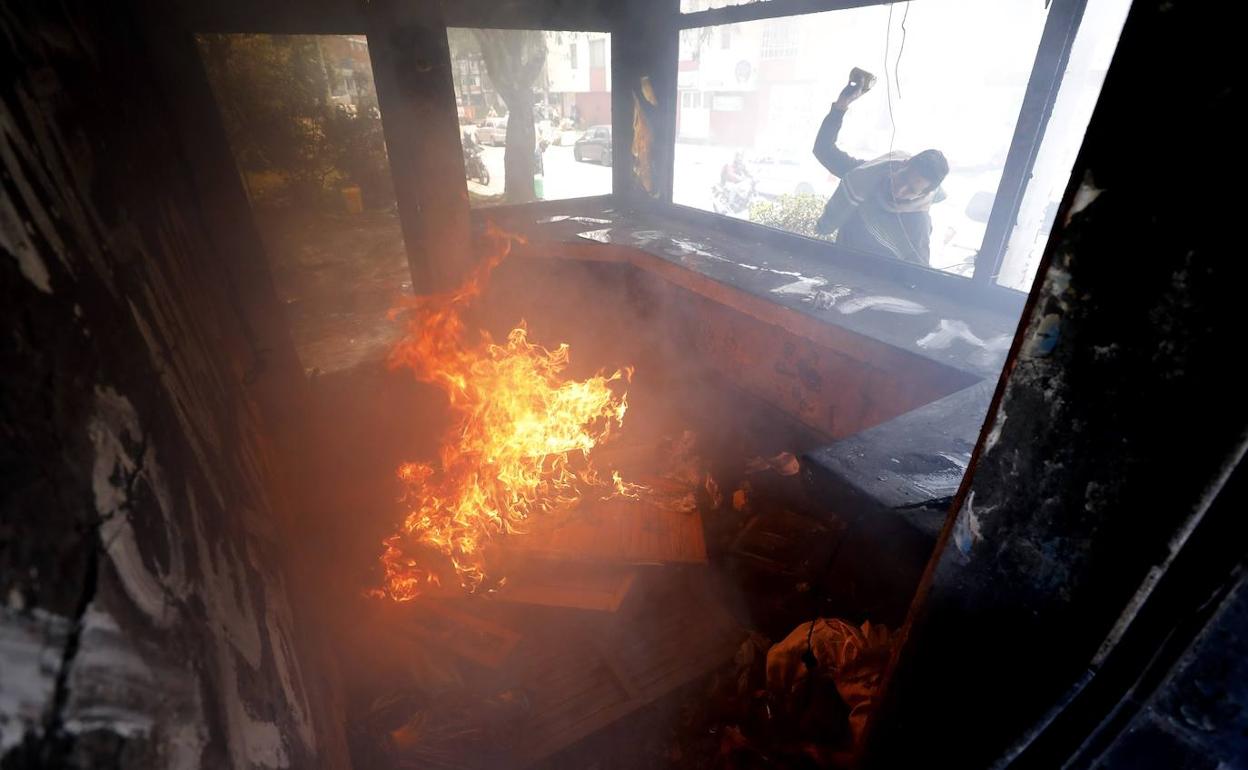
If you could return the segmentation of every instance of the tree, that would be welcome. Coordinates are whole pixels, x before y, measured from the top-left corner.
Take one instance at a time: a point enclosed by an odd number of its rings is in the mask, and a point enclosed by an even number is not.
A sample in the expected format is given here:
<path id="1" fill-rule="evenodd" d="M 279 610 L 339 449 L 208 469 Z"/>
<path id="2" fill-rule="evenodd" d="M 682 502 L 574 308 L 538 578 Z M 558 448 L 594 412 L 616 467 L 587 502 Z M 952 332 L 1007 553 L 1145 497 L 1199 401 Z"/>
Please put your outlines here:
<path id="1" fill-rule="evenodd" d="M 360 186 L 367 205 L 380 208 L 394 202 L 381 123 L 369 72 L 357 69 L 353 76 L 360 92 L 356 111 L 348 112 L 333 103 L 333 91 L 343 83 L 337 69 L 328 65 L 323 38 L 303 35 L 281 36 L 258 34 L 211 34 L 198 37 L 209 79 L 215 93 L 232 150 L 245 179 L 257 172 L 275 172 L 296 201 L 302 204 L 330 203 L 332 189 L 345 180 Z"/>
<path id="2" fill-rule="evenodd" d="M 450 43 L 456 53 L 478 50 L 482 56 L 489 79 L 508 108 L 508 119 L 504 159 L 504 194 L 508 202 L 517 203 L 536 200 L 534 187 L 536 136 L 533 106 L 535 85 L 545 66 L 547 53 L 546 33 L 536 30 L 472 29 L 470 38 L 466 30 L 452 30 Z"/>
<path id="3" fill-rule="evenodd" d="M 277 36 L 256 34 L 202 35 L 199 40 L 206 68 L 220 108 L 227 135 L 239 166 L 244 172 L 275 171 L 284 175 L 297 199 L 316 199 L 334 167 L 323 129 L 328 112 L 327 96 L 332 86 L 315 39 L 309 36 Z"/>

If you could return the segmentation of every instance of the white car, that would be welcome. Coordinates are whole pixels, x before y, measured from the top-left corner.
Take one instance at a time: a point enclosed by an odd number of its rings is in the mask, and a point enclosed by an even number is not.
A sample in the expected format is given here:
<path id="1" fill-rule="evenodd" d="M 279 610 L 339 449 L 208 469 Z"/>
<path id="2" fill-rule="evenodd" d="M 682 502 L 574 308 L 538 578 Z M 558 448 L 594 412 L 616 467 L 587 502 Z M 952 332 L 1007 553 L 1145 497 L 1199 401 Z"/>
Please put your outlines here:
<path id="1" fill-rule="evenodd" d="M 482 144 L 486 144 L 496 146 L 505 145 L 506 141 L 507 124 L 508 120 L 507 117 L 494 117 L 492 118 L 487 118 L 480 126 L 477 131 L 477 141 Z"/>

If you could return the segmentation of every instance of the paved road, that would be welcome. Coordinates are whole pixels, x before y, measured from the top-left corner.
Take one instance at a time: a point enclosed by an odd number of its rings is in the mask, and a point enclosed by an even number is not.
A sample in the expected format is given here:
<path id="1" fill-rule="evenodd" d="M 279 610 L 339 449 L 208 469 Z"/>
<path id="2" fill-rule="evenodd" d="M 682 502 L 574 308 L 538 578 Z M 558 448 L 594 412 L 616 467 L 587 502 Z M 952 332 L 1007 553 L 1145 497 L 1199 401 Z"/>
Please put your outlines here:
<path id="1" fill-rule="evenodd" d="M 578 162 L 574 160 L 572 146 L 551 146 L 545 152 L 544 198 L 550 200 L 609 194 L 611 190 L 611 169 L 596 162 Z M 731 158 L 732 149 L 699 146 L 679 145 L 677 154 L 678 168 L 675 194 L 676 202 L 711 210 L 711 188 L 716 181 L 725 157 Z M 469 180 L 469 189 L 480 195 L 500 195 L 504 188 L 504 147 L 486 146 L 484 150 L 484 159 L 492 181 L 487 187 Z"/>
<path id="2" fill-rule="evenodd" d="M 575 161 L 572 146 L 552 146 L 546 150 L 544 157 L 545 174 L 544 181 L 544 198 L 551 200 L 609 194 L 612 188 L 610 168 L 597 163 Z M 473 181 L 469 181 L 469 189 L 476 193 L 486 195 L 502 194 L 504 187 L 504 147 L 484 147 L 484 158 L 491 180 L 489 187 L 484 187 Z"/>
<path id="3" fill-rule="evenodd" d="M 731 159 L 733 150 L 729 148 L 720 148 L 704 145 L 696 145 L 677 143 L 675 151 L 675 172 L 673 182 L 673 199 L 676 203 L 709 211 L 713 210 L 712 201 L 712 188 L 718 181 L 725 159 Z"/>

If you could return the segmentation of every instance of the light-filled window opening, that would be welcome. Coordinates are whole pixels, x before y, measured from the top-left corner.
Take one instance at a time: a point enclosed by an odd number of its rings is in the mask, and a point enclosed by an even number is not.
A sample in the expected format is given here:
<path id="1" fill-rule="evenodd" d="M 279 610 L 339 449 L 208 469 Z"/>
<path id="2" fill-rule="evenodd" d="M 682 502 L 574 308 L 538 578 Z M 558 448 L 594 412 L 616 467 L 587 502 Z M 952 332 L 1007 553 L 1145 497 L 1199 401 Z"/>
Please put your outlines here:
<path id="1" fill-rule="evenodd" d="M 605 32 L 450 28 L 448 32 L 468 196 L 473 207 L 605 195 L 612 191 L 610 34 Z"/>
<path id="2" fill-rule="evenodd" d="M 678 203 L 970 277 L 1009 150 L 1046 18 L 1044 4 L 1021 0 L 934 0 L 902 6 L 876 6 L 733 24 L 733 45 L 726 50 L 710 44 L 715 28 L 693 28 L 681 31 L 679 81 L 682 97 L 677 117 L 673 201 Z M 921 154 L 936 182 L 897 179 L 905 189 L 887 206 L 881 205 L 880 182 L 908 159 Z M 683 92 L 701 92 L 709 96 L 698 104 L 684 101 Z M 862 72 L 856 87 L 848 87 L 854 69 Z"/>
<path id="3" fill-rule="evenodd" d="M 206 34 L 197 36 L 198 47 L 221 114 L 222 122 L 266 252 L 279 298 L 283 304 L 301 362 L 309 373 L 345 370 L 388 346 L 386 313 L 398 296 L 411 291 L 411 275 L 399 222 L 367 39 L 361 35 Z"/>

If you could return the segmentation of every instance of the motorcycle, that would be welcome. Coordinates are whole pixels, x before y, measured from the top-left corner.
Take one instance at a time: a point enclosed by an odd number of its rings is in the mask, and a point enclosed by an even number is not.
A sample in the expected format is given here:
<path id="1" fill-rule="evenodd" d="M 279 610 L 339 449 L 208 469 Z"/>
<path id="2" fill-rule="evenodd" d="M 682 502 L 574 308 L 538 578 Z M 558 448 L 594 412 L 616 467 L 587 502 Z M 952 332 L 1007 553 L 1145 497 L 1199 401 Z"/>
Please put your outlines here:
<path id="1" fill-rule="evenodd" d="M 479 146 L 464 146 L 464 157 L 465 173 L 468 180 L 476 180 L 483 186 L 488 186 L 490 181 L 490 173 L 483 160 L 483 149 Z"/>
<path id="2" fill-rule="evenodd" d="M 715 184 L 712 188 L 712 206 L 715 213 L 741 218 L 748 218 L 750 205 L 758 196 L 756 188 L 756 182 L 752 177 L 739 182 L 722 182 Z"/>

